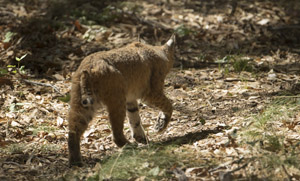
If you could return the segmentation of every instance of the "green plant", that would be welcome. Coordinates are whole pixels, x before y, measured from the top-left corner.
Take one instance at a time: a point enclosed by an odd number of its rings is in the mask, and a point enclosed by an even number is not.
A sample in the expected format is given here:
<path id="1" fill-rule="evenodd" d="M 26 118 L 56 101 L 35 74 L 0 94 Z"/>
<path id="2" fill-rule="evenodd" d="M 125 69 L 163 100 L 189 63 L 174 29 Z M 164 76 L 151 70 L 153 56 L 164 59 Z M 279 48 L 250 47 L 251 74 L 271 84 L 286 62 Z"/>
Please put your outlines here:
<path id="1" fill-rule="evenodd" d="M 184 25 L 183 24 L 181 25 L 175 29 L 175 33 L 181 38 L 182 37 L 190 35 L 191 32 L 192 34 L 192 30 L 188 28 Z"/>
<path id="2" fill-rule="evenodd" d="M 300 146 L 299 142 L 293 141 L 288 138 L 288 131 L 289 127 L 285 126 L 288 121 L 292 122 L 296 115 L 300 110 L 299 99 L 289 98 L 279 98 L 272 101 L 264 111 L 257 115 L 250 118 L 250 124 L 244 130 L 240 131 L 238 135 L 239 143 L 245 145 L 248 150 L 252 150 L 251 154 L 253 158 L 257 161 L 255 167 L 257 168 L 256 172 L 264 172 L 267 178 L 271 178 L 279 175 L 282 173 L 280 177 L 285 176 L 286 169 L 299 169 L 300 165 L 299 152 L 294 150 L 299 150 Z"/>
<path id="3" fill-rule="evenodd" d="M 10 32 L 10 31 L 5 34 L 5 39 L 2 41 L 5 43 L 10 42 L 12 38 L 17 34 L 12 32 Z"/>
<path id="4" fill-rule="evenodd" d="M 22 65 L 21 67 L 20 64 L 21 60 L 22 60 L 28 55 L 26 54 L 20 57 L 21 58 L 17 57 L 15 58 L 18 63 L 16 67 L 16 65 L 9 65 L 7 66 L 8 70 L 8 72 L 11 72 L 15 74 L 17 73 L 24 74 L 26 73 L 25 68 L 26 67 Z"/>
<path id="5" fill-rule="evenodd" d="M 42 153 L 51 153 L 57 151 L 61 150 L 59 149 L 61 148 L 57 145 L 55 144 L 51 144 L 50 143 L 42 145 L 40 149 Z"/>
<path id="6" fill-rule="evenodd" d="M 232 65 L 235 72 L 239 72 L 246 71 L 250 72 L 252 71 L 252 67 L 248 64 L 249 60 L 240 58 L 236 59 L 237 58 L 233 58 L 233 62 Z"/>
<path id="7" fill-rule="evenodd" d="M 3 68 L 0 68 L 0 77 L 5 76 L 7 73 L 8 75 L 8 70 Z"/>
<path id="8" fill-rule="evenodd" d="M 68 103 L 69 102 L 71 97 L 69 93 L 63 96 L 58 97 L 58 101 L 59 100 L 63 102 Z"/>
<path id="9" fill-rule="evenodd" d="M 252 72 L 253 70 L 252 66 L 249 63 L 250 60 L 239 55 L 227 55 L 220 59 L 219 59 L 214 62 L 219 63 L 219 70 L 222 64 L 225 64 L 224 69 L 225 74 L 227 74 L 231 71 L 238 72 L 246 71 L 248 72 Z"/>
<path id="10" fill-rule="evenodd" d="M 50 133 L 48 132 L 54 132 L 55 130 L 55 128 L 51 126 L 45 125 L 42 125 L 38 126 L 29 128 L 30 132 L 31 130 L 33 135 L 37 135 L 38 133 L 42 131 Z"/>
<path id="11" fill-rule="evenodd" d="M 6 149 L 6 151 L 10 154 L 18 154 L 23 153 L 23 152 L 25 149 L 25 144 L 13 144 L 9 145 Z"/>

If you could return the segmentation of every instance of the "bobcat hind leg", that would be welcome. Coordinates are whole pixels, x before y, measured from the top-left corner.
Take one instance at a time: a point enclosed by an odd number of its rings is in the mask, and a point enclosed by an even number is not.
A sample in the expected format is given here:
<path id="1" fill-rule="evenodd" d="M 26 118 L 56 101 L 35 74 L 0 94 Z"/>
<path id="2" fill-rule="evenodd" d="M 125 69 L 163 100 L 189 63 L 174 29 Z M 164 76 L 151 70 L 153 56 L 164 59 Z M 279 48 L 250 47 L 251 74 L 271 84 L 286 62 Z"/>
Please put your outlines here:
<path id="1" fill-rule="evenodd" d="M 147 143 L 147 139 L 142 126 L 141 123 L 141 118 L 140 118 L 138 105 L 136 99 L 135 101 L 127 102 L 126 109 L 127 107 L 127 116 L 129 120 L 132 136 L 137 142 L 146 144 Z"/>
<path id="2" fill-rule="evenodd" d="M 111 100 L 110 104 L 107 104 L 107 107 L 109 115 L 109 119 L 112 129 L 113 136 L 113 140 L 118 147 L 122 147 L 126 144 L 129 143 L 125 136 L 123 132 L 125 116 L 126 116 L 126 103 L 124 98 L 124 101 L 116 98 L 115 101 Z"/>

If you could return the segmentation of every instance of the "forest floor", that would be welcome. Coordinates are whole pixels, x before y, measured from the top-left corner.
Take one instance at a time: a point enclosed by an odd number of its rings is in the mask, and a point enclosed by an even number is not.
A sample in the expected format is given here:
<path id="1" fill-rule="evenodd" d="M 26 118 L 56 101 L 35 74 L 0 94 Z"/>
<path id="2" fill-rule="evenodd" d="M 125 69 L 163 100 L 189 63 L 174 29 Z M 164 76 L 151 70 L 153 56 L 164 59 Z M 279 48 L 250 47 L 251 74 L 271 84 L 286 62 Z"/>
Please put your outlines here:
<path id="1" fill-rule="evenodd" d="M 16 1 L 0 0 L 0 107 L 0 180 L 203 180 L 300 180 L 300 174 L 300 51 L 300 4 L 299 0 L 281 1 L 227 1 L 208 0 L 198 1 L 180 0 L 148 1 L 77 1 L 41 0 L 30 1 L 22 0 Z M 174 110 L 172 121 L 164 133 L 156 134 L 153 127 L 158 114 L 157 110 L 140 103 L 141 116 L 149 141 L 148 145 L 131 145 L 119 148 L 113 143 L 106 111 L 101 109 L 82 138 L 81 149 L 85 166 L 69 168 L 67 142 L 68 124 L 67 117 L 69 106 L 67 102 L 70 89 L 71 76 L 84 57 L 94 52 L 121 47 L 131 42 L 141 40 L 153 45 L 158 45 L 165 42 L 174 31 L 177 35 L 176 62 L 165 83 L 165 92 L 173 102 Z M 127 120 L 124 132 L 132 143 Z"/>

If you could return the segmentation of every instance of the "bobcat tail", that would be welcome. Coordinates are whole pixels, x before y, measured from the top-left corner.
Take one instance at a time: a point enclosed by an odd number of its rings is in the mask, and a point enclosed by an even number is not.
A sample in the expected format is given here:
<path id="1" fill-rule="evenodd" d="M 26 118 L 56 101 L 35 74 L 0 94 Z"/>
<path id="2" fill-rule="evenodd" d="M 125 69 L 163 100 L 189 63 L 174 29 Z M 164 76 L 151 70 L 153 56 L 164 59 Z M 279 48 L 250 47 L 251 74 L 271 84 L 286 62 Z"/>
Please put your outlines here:
<path id="1" fill-rule="evenodd" d="M 83 107 L 90 107 L 93 103 L 94 102 L 92 97 L 92 93 L 90 88 L 89 79 L 89 75 L 87 71 L 85 70 L 83 70 L 80 79 L 81 95 L 81 103 Z"/>

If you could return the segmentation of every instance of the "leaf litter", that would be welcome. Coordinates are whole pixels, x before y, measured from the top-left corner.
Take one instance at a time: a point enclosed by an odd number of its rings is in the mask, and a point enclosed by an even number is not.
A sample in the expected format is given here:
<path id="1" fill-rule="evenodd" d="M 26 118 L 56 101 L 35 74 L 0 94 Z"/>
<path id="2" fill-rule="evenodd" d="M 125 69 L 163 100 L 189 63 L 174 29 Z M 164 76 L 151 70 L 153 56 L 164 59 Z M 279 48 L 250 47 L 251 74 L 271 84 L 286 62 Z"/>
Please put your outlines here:
<path id="1" fill-rule="evenodd" d="M 249 179 L 256 180 L 270 178 L 296 180 L 300 179 L 299 166 L 299 117 L 299 48 L 300 42 L 299 13 L 300 5 L 298 1 L 292 1 L 288 3 L 267 1 L 240 1 L 236 2 L 218 1 L 127 1 L 121 4 L 105 1 L 75 2 L 45 1 L 0 3 L 0 13 L 2 17 L 0 21 L 0 57 L 1 71 L 0 84 L 1 88 L 0 97 L 1 114 L 0 119 L 0 180 L 55 180 L 73 178 L 83 180 L 97 178 L 105 168 L 105 160 L 120 154 L 119 150 L 113 143 L 106 111 L 101 110 L 84 135 L 81 148 L 86 164 L 84 168 L 68 169 L 67 140 L 67 117 L 71 75 L 85 56 L 97 51 L 109 50 L 138 40 L 153 44 L 163 42 L 174 30 L 178 35 L 175 67 L 168 76 L 165 85 L 166 93 L 173 101 L 174 108 L 173 119 L 165 133 L 157 135 L 152 126 L 159 112 L 141 103 L 141 113 L 144 127 L 150 141 L 150 147 L 160 143 L 178 155 L 187 156 L 176 161 L 164 154 L 171 162 L 160 165 L 157 161 L 143 160 L 142 168 L 148 171 L 143 175 L 138 175 L 139 169 L 133 168 L 125 174 L 132 180 L 145 180 L 151 178 L 187 180 L 214 180 Z M 22 76 L 7 69 L 7 65 L 16 65 L 10 69 L 16 70 L 18 57 L 24 57 L 18 62 L 29 71 Z M 151 156 L 151 148 L 138 148 L 136 154 L 145 151 Z M 127 122 L 124 130 L 128 139 L 131 133 Z M 113 160 L 116 168 L 123 158 L 121 154 L 119 160 Z M 118 178 L 114 175 L 110 175 L 110 179 Z M 278 103 L 277 99 L 285 99 Z M 163 149 L 157 145 L 158 150 Z"/>

